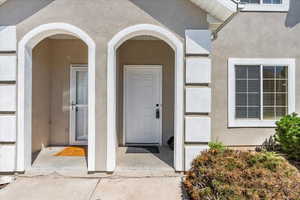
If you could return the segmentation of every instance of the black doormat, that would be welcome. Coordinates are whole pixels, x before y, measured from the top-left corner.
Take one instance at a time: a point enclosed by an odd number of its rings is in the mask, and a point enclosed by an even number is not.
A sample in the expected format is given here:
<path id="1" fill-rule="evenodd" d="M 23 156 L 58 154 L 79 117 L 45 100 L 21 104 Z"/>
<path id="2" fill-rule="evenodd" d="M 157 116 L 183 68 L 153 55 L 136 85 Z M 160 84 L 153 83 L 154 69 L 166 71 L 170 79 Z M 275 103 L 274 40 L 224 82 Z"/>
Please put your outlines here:
<path id="1" fill-rule="evenodd" d="M 126 151 L 126 153 L 152 153 L 156 154 L 160 153 L 159 148 L 156 146 L 129 146 Z"/>

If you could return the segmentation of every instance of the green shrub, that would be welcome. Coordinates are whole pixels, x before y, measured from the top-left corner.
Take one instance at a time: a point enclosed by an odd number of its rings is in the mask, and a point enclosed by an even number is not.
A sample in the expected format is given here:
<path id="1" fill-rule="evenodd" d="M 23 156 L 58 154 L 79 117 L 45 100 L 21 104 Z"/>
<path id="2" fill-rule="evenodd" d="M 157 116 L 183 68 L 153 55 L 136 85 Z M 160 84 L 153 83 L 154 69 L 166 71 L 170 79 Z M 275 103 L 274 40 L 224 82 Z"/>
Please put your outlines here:
<path id="1" fill-rule="evenodd" d="M 227 148 L 222 144 L 224 143 L 219 142 L 215 141 L 217 142 L 209 142 L 208 145 L 211 150 L 223 151 Z"/>
<path id="2" fill-rule="evenodd" d="M 300 160 L 300 117 L 296 116 L 298 115 L 294 113 L 292 115 L 288 115 L 282 118 L 277 122 L 276 123 L 276 130 L 275 139 L 280 145 L 282 151 L 287 154 L 287 155 L 290 159 L 299 160 Z"/>
<path id="3" fill-rule="evenodd" d="M 262 199 L 267 200 L 282 200 L 280 199 L 296 200 L 300 200 L 300 173 L 283 158 L 274 153 L 266 152 L 260 152 L 240 151 L 225 149 L 223 152 L 214 150 L 211 150 L 204 152 L 193 161 L 192 166 L 184 180 L 184 185 L 191 199 L 196 200 L 258 200 Z"/>

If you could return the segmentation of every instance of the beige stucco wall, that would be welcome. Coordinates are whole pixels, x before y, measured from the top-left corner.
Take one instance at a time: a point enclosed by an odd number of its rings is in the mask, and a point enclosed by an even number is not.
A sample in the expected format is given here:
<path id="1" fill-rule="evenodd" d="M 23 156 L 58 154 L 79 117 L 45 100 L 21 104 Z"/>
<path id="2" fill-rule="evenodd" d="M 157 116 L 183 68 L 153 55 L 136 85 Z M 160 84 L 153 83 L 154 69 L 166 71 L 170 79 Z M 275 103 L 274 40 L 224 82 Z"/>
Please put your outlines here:
<path id="1" fill-rule="evenodd" d="M 163 65 L 163 76 L 162 91 L 163 95 L 162 122 L 163 144 L 167 144 L 167 140 L 174 135 L 174 64 L 175 60 L 174 53 L 173 49 L 169 47 L 166 43 L 160 40 L 131 40 L 126 42 L 121 46 L 119 48 L 117 52 L 118 68 L 117 80 L 118 90 L 117 94 L 118 104 L 117 108 L 119 144 L 122 144 L 123 138 L 123 84 L 124 82 L 123 77 L 124 69 L 124 65 Z"/>
<path id="2" fill-rule="evenodd" d="M 44 40 L 33 49 L 33 57 L 32 74 L 33 78 L 32 83 L 33 86 L 32 91 L 32 146 L 32 152 L 36 152 L 45 147 L 49 145 L 50 141 L 50 101 L 51 97 L 50 93 L 51 89 L 50 64 L 50 56 L 49 58 L 50 51 L 49 44 L 49 40 Z"/>
<path id="3" fill-rule="evenodd" d="M 87 47 L 81 40 L 55 39 L 45 39 L 34 48 L 33 55 L 33 94 L 32 96 L 33 100 L 32 105 L 33 109 L 32 120 L 32 148 L 33 152 L 40 150 L 42 146 L 53 145 L 69 145 L 69 110 L 70 94 L 69 96 L 70 86 L 70 70 L 71 64 L 87 64 Z"/>
<path id="4" fill-rule="evenodd" d="M 107 154 L 106 150 L 107 132 L 107 114 L 106 110 L 107 106 L 106 98 L 107 90 L 106 78 L 107 68 L 107 42 L 112 39 L 114 35 L 123 29 L 135 24 L 154 24 L 168 29 L 176 35 L 179 39 L 184 40 L 184 33 L 186 29 L 206 29 L 208 26 L 206 20 L 206 13 L 202 11 L 196 6 L 189 1 L 181 0 L 116 0 L 112 1 L 102 0 L 77 1 L 71 0 L 59 0 L 38 2 L 33 0 L 27 1 L 11 0 L 11 3 L 7 3 L 0 7 L 0 24 L 7 24 L 5 25 L 15 24 L 17 28 L 17 37 L 19 41 L 23 36 L 34 28 L 42 24 L 57 22 L 62 22 L 71 24 L 85 31 L 96 43 L 96 135 L 95 139 L 96 143 L 95 155 L 96 171 L 106 171 L 106 158 Z"/>
<path id="5" fill-rule="evenodd" d="M 228 80 L 227 67 L 227 62 L 229 57 L 244 58 L 296 58 L 296 77 L 300 77 L 299 63 L 300 65 L 300 23 L 299 5 L 295 13 L 295 2 L 291 1 L 293 7 L 289 13 L 258 13 L 244 12 L 240 13 L 228 24 L 219 32 L 218 37 L 213 43 L 212 58 L 212 115 L 212 135 L 214 140 L 218 140 L 230 145 L 256 145 L 261 144 L 268 137 L 274 133 L 274 128 L 228 128 L 227 124 L 228 120 L 227 116 L 228 112 L 227 108 L 228 98 L 227 84 Z M 300 89 L 300 79 L 296 78 L 296 112 L 300 112 Z"/>
<path id="6" fill-rule="evenodd" d="M 39 25 L 54 22 L 62 22 L 72 24 L 85 31 L 96 42 L 96 158 L 96 171 L 102 171 L 106 169 L 107 114 L 106 109 L 106 99 L 107 89 L 106 85 L 107 43 L 117 32 L 131 25 L 148 23 L 164 27 L 175 33 L 183 42 L 185 29 L 204 29 L 208 27 L 206 21 L 206 14 L 188 0 L 116 0 L 112 1 L 104 0 L 77 1 L 71 0 L 47 0 L 38 2 L 34 0 L 11 0 L 0 6 L 0 25 L 17 25 L 18 41 L 31 30 Z M 295 5 L 297 0 L 291 0 L 291 10 L 287 13 L 240 13 L 218 33 L 218 38 L 213 42 L 212 57 L 212 111 L 211 115 L 212 121 L 212 137 L 229 145 L 247 145 L 258 144 L 274 132 L 274 129 L 266 128 L 227 128 L 227 61 L 229 57 L 272 57 L 276 58 L 287 57 L 297 58 L 297 66 L 300 62 L 300 47 L 299 6 Z M 296 80 L 296 102 L 300 101 L 300 93 L 297 89 L 300 85 L 300 80 Z M 299 103 L 296 104 L 296 111 L 300 111 Z M 298 70 L 296 67 L 296 76 L 300 75 Z"/>
<path id="7" fill-rule="evenodd" d="M 64 145 L 69 144 L 69 127 L 70 91 L 70 70 L 71 64 L 88 64 L 87 58 L 88 54 L 87 46 L 80 40 L 62 40 L 50 40 L 51 60 L 51 125 L 51 145 Z"/>

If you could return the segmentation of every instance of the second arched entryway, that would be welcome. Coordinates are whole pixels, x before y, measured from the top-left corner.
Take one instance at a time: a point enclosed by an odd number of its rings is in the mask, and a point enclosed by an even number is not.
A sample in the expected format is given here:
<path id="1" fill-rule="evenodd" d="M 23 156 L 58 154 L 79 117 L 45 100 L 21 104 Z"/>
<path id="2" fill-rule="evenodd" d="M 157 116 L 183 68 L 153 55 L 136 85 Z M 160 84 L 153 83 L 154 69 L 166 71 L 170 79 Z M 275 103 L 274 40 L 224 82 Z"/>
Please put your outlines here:
<path id="1" fill-rule="evenodd" d="M 174 153 L 174 164 L 173 166 L 176 171 L 183 171 L 183 88 L 184 84 L 183 61 L 183 44 L 173 33 L 163 27 L 147 24 L 141 24 L 126 28 L 115 35 L 108 45 L 108 72 L 107 76 L 108 80 L 107 89 L 108 93 L 107 100 L 108 123 L 107 150 L 107 171 L 114 171 L 116 167 L 118 139 L 118 121 L 121 121 L 117 116 L 117 108 L 119 107 L 117 99 L 117 90 L 118 86 L 117 75 L 120 62 L 117 58 L 117 51 L 120 46 L 130 39 L 132 40 L 139 41 L 151 40 L 153 41 L 158 40 L 168 45 L 174 54 L 173 66 L 174 70 L 173 77 L 173 100 L 174 104 L 172 113 L 173 117 Z M 143 63 L 139 62 L 139 66 L 131 66 L 133 73 L 147 74 L 151 73 L 154 78 L 151 87 L 149 91 L 159 91 L 159 74 L 162 73 L 161 63 L 154 63 L 155 60 Z M 149 144 L 154 143 L 156 146 L 162 144 L 164 139 L 160 136 L 156 138 L 150 138 L 143 140 L 143 136 L 138 140 L 132 136 L 130 141 L 127 132 L 126 136 L 129 141 L 123 140 L 123 145 L 130 142 L 142 144 L 142 143 Z M 158 118 L 157 110 L 160 109 L 160 102 L 157 102 L 153 107 L 153 114 L 149 110 L 149 115 L 155 114 L 152 117 Z M 151 123 L 152 126 L 147 129 L 153 128 L 155 131 L 155 123 L 150 120 L 139 123 Z M 126 126 L 128 119 L 125 114 L 123 117 L 123 127 Z M 141 101 L 137 95 L 136 98 L 131 99 L 130 101 Z M 147 70 L 145 71 L 133 72 L 138 68 Z M 146 125 L 140 128 L 145 133 Z M 140 83 L 133 82 L 133 85 L 140 85 Z M 140 88 L 144 93 L 146 88 Z M 160 95 L 154 92 L 152 95 Z M 148 65 L 152 62 L 152 67 Z M 128 90 L 134 91 L 135 89 L 129 89 Z M 128 95 L 132 97 L 133 93 Z M 155 102 L 149 102 L 149 105 Z M 158 97 L 156 101 L 160 101 Z M 125 61 L 129 64 L 129 61 Z"/>

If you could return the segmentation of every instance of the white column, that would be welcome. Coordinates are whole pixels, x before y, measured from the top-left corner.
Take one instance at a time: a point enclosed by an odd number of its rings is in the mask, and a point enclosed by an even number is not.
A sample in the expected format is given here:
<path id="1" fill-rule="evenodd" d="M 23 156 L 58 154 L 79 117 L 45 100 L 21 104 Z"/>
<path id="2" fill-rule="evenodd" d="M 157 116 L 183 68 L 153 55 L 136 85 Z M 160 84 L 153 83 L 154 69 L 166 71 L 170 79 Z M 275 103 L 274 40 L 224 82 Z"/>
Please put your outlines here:
<path id="1" fill-rule="evenodd" d="M 12 172 L 16 170 L 16 106 L 17 108 L 16 101 L 17 97 L 16 90 L 16 46 L 17 42 L 16 35 L 16 26 L 0 26 L 0 172 Z"/>
<path id="2" fill-rule="evenodd" d="M 208 149 L 208 143 L 211 139 L 211 121 L 210 117 L 211 107 L 211 90 L 210 86 L 211 80 L 211 60 L 209 56 L 211 51 L 211 32 L 207 30 L 186 30 L 186 64 L 185 103 L 185 171 L 189 170 L 192 162 L 194 158 L 201 154 L 202 151 Z"/>

